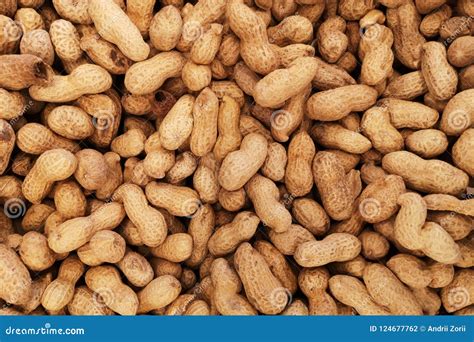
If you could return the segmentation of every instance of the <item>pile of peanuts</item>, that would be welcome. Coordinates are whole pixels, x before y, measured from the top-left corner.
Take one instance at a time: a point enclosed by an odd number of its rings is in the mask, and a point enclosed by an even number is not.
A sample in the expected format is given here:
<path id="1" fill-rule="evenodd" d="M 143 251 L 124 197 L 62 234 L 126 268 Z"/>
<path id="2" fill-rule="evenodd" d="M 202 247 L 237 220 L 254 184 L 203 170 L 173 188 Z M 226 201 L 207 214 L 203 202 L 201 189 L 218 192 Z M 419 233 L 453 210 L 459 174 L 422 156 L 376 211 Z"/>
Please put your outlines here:
<path id="1" fill-rule="evenodd" d="M 0 205 L 0 314 L 9 315 L 258 315 L 474 315 L 474 1 L 463 0 L 157 0 L 1 0 L 0 9 Z"/>

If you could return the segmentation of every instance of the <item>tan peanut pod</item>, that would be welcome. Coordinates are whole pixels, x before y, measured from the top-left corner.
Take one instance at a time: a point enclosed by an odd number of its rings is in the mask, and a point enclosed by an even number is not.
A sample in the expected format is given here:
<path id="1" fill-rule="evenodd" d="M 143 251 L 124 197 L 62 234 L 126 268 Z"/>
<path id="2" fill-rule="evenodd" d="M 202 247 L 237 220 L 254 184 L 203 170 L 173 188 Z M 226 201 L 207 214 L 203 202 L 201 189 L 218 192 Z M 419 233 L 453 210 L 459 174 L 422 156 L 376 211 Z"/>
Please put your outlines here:
<path id="1" fill-rule="evenodd" d="M 22 193 L 22 183 L 18 177 L 12 176 L 0 176 L 0 201 L 3 203 L 10 198 L 14 198 L 13 197 L 22 199 L 24 197 Z"/>
<path id="2" fill-rule="evenodd" d="M 450 313 L 467 307 L 472 304 L 474 296 L 473 281 L 472 281 L 474 274 L 472 269 L 467 269 L 456 272 L 454 279 L 448 286 L 444 287 L 441 291 L 441 295 L 442 303 L 446 311 Z"/>
<path id="3" fill-rule="evenodd" d="M 315 57 L 315 50 L 313 46 L 304 44 L 291 44 L 286 46 L 278 48 L 281 66 L 287 67 L 297 59 L 303 57 Z M 319 58 L 315 58 L 318 65 L 323 62 Z M 317 76 L 319 73 L 319 69 L 316 74 Z"/>
<path id="4" fill-rule="evenodd" d="M 75 250 L 88 242 L 97 231 L 104 230 L 112 230 L 118 226 L 125 216 L 125 212 L 122 205 L 115 202 L 100 205 L 97 209 L 88 216 L 74 218 L 69 220 L 65 220 L 61 217 L 55 217 L 56 223 L 48 230 L 48 243 L 51 249 L 57 253 L 65 253 Z"/>
<path id="5" fill-rule="evenodd" d="M 119 268 L 124 274 L 128 281 L 133 285 L 137 287 L 144 287 L 153 279 L 154 275 L 153 269 L 152 267 L 145 257 L 138 253 L 130 250 L 126 250 L 124 257 L 116 264 Z"/>
<path id="6" fill-rule="evenodd" d="M 335 301 L 327 291 L 329 276 L 328 270 L 322 267 L 316 268 L 304 268 L 300 273 L 298 277 L 298 282 L 299 286 L 308 299 L 309 303 L 309 315 L 333 315 L 337 314 L 337 307 Z"/>
<path id="7" fill-rule="evenodd" d="M 421 236 L 421 231 L 427 216 L 427 209 L 426 204 L 419 194 L 410 192 L 399 196 L 398 203 L 400 205 L 400 209 L 396 217 L 393 236 L 398 243 L 407 249 L 414 250 L 422 249 L 424 246 L 424 242 Z"/>
<path id="8" fill-rule="evenodd" d="M 426 288 L 411 289 L 415 297 L 422 307 L 423 313 L 426 315 L 435 315 L 438 313 L 441 306 L 441 300 L 437 292 L 430 288 Z"/>
<path id="9" fill-rule="evenodd" d="M 212 297 L 212 301 L 219 313 L 223 315 L 256 315 L 257 313 L 255 309 L 248 301 L 245 297 L 239 294 L 242 288 L 242 283 L 236 271 L 231 267 L 226 259 L 220 258 L 213 261 L 211 266 L 210 275 L 212 282 L 213 290 Z"/>
<path id="10" fill-rule="evenodd" d="M 302 16 L 297 15 L 293 15 L 285 18 L 279 24 L 274 26 L 267 29 L 268 38 L 271 43 L 281 46 L 298 43 L 307 43 L 312 39 L 313 35 L 313 28 L 311 22 L 306 18 Z"/>
<path id="11" fill-rule="evenodd" d="M 93 296 L 100 298 L 101 303 L 120 315 L 136 315 L 139 304 L 139 301 L 134 291 L 126 285 L 122 283 L 119 272 L 112 266 L 97 266 L 89 269 L 85 275 L 85 281 L 88 288 L 94 292 Z"/>
<path id="12" fill-rule="evenodd" d="M 113 152 L 108 152 L 104 154 L 105 161 L 108 167 L 107 176 L 107 180 L 103 186 L 96 190 L 95 194 L 98 199 L 106 199 L 112 196 L 113 192 L 123 183 L 123 179 L 122 170 L 120 163 L 120 156 Z"/>
<path id="13" fill-rule="evenodd" d="M 43 198 L 49 193 L 54 182 L 66 179 L 73 174 L 77 166 L 77 161 L 73 154 L 63 149 L 53 149 L 45 152 L 39 157 L 31 170 L 26 177 L 22 185 L 22 190 L 26 199 L 33 203 L 40 203 Z"/>
<path id="14" fill-rule="evenodd" d="M 386 267 L 380 264 L 376 264 L 375 263 L 365 267 L 363 279 L 370 295 L 378 304 L 387 307 L 392 315 L 422 315 L 422 310 L 420 304 L 419 304 L 411 291 L 401 283 L 399 279 Z"/>
<path id="15" fill-rule="evenodd" d="M 379 101 L 378 106 L 388 108 L 393 126 L 398 129 L 403 128 L 424 129 L 433 127 L 436 123 L 438 121 L 439 115 L 437 111 L 427 106 L 420 103 L 392 98 L 387 98 Z"/>
<path id="16" fill-rule="evenodd" d="M 83 216 L 86 214 L 87 204 L 86 196 L 84 194 L 81 187 L 76 182 L 72 181 L 64 181 L 57 184 L 54 189 L 54 204 L 57 210 L 65 220 L 75 217 Z"/>
<path id="17" fill-rule="evenodd" d="M 243 139 L 239 150 L 229 153 L 223 161 L 219 173 L 219 184 L 225 189 L 229 191 L 233 191 L 240 188 L 258 171 L 265 161 L 267 154 L 267 142 L 262 135 L 253 133 L 248 135 Z"/>
<path id="18" fill-rule="evenodd" d="M 61 17 L 72 22 L 76 24 L 91 24 L 92 21 L 88 13 L 88 3 L 80 1 L 78 2 L 66 0 L 54 0 L 53 2 L 54 8 Z"/>
<path id="19" fill-rule="evenodd" d="M 191 267 L 194 267 L 202 263 L 208 252 L 208 242 L 213 232 L 215 224 L 215 216 L 214 211 L 210 205 L 207 204 L 198 209 L 191 219 L 188 229 L 188 234 L 191 235 L 193 242 L 193 249 L 190 257 L 186 260 L 186 264 Z"/>
<path id="20" fill-rule="evenodd" d="M 191 289 L 196 285 L 197 279 L 196 275 L 194 271 L 188 268 L 183 268 L 183 271 L 181 276 L 179 280 L 183 289 L 187 290 Z"/>
<path id="21" fill-rule="evenodd" d="M 229 96 L 233 98 L 238 102 L 240 107 L 243 107 L 245 103 L 244 93 L 234 81 L 229 81 L 223 80 L 225 81 L 212 81 L 210 86 L 211 90 L 215 93 L 219 100 L 222 100 L 225 95 Z"/>
<path id="22" fill-rule="evenodd" d="M 103 39 L 95 32 L 92 34 L 86 34 L 81 37 L 80 44 L 81 49 L 83 50 L 94 63 L 102 67 L 112 74 L 125 74 L 132 64 L 132 61 L 128 58 L 114 45 Z"/>
<path id="23" fill-rule="evenodd" d="M 122 202 L 123 202 L 127 215 L 137 228 L 144 244 L 150 247 L 155 247 L 161 244 L 165 240 L 167 233 L 167 228 L 165 220 L 162 214 L 157 210 L 149 205 L 147 198 L 141 188 L 136 185 L 128 184 L 122 184 L 115 192 L 113 198 Z"/>
<path id="24" fill-rule="evenodd" d="M 76 152 L 80 149 L 77 143 L 57 135 L 49 129 L 42 125 L 37 123 L 28 123 L 20 128 L 17 135 L 17 146 L 23 151 L 30 154 L 38 155 L 55 148 L 62 148 L 71 152 Z"/>
<path id="25" fill-rule="evenodd" d="M 474 177 L 474 156 L 473 152 L 474 142 L 474 129 L 470 128 L 463 132 L 454 145 L 452 149 L 452 157 L 455 164 L 461 169 L 468 173 L 472 177 Z"/>
<path id="26" fill-rule="evenodd" d="M 428 210 L 435 210 L 450 211 L 458 213 L 463 215 L 474 216 L 474 200 L 472 199 L 460 200 L 454 196 L 441 194 L 432 194 L 424 197 Z"/>
<path id="27" fill-rule="evenodd" d="M 48 114 L 47 121 L 48 127 L 53 131 L 64 138 L 76 140 L 82 140 L 90 136 L 94 133 L 94 127 L 90 116 L 86 112 L 79 108 L 74 106 L 60 106 L 55 108 Z"/>
<path id="28" fill-rule="evenodd" d="M 106 70 L 99 66 L 91 64 L 83 64 L 74 69 L 69 75 L 65 76 L 55 75 L 52 82 L 48 85 L 43 86 L 35 85 L 29 88 L 30 95 L 34 100 L 51 102 L 55 103 L 72 101 L 77 99 L 83 95 L 100 93 L 109 89 L 112 84 L 112 79 L 110 75 Z"/>
<path id="29" fill-rule="evenodd" d="M 406 2 L 395 8 L 389 8 L 386 13 L 388 27 L 392 30 L 394 37 L 394 48 L 397 59 L 405 66 L 412 69 L 418 69 L 421 61 L 422 46 L 426 41 L 419 31 L 419 26 L 421 22 L 420 16 L 413 2 Z"/>
<path id="30" fill-rule="evenodd" d="M 405 185 L 401 177 L 392 175 L 388 175 L 388 176 L 369 184 L 363 191 L 359 199 L 358 209 L 360 214 L 365 221 L 371 223 L 378 223 L 388 219 L 397 212 L 398 208 L 397 200 L 405 191 Z"/>
<path id="31" fill-rule="evenodd" d="M 151 22 L 149 30 L 150 39 L 154 47 L 161 51 L 170 51 L 176 46 L 180 38 L 182 27 L 182 19 L 178 9 L 175 6 L 169 5 L 164 7 L 156 13 Z"/>
<path id="32" fill-rule="evenodd" d="M 254 95 L 255 101 L 260 105 L 266 107 L 274 108 L 278 107 L 288 99 L 293 96 L 303 91 L 310 83 L 316 74 L 317 62 L 313 57 L 300 57 L 293 62 L 285 69 L 279 69 L 272 72 L 259 81 L 255 84 Z"/>
<path id="33" fill-rule="evenodd" d="M 392 72 L 392 67 L 394 59 L 394 55 L 392 51 L 393 39 L 393 35 L 390 29 L 385 26 L 376 23 L 366 28 L 361 26 L 364 31 L 359 47 L 359 55 L 362 60 L 361 74 L 360 78 L 362 83 L 374 86 L 380 84 L 389 77 Z"/>
<path id="34" fill-rule="evenodd" d="M 358 237 L 361 242 L 362 248 L 361 253 L 366 259 L 373 260 L 378 260 L 386 256 L 390 249 L 390 245 L 386 238 L 380 233 L 368 230 L 364 230 Z"/>
<path id="35" fill-rule="evenodd" d="M 15 14 L 14 18 L 16 22 L 17 22 L 21 25 L 24 32 L 28 32 L 32 30 L 39 29 L 44 29 L 45 27 L 42 17 L 34 8 L 19 8 Z"/>
<path id="36" fill-rule="evenodd" d="M 303 243 L 297 247 L 294 257 L 298 264 L 304 267 L 311 267 L 322 266 L 332 262 L 338 262 L 350 260 L 356 257 L 361 252 L 361 243 L 356 237 L 350 234 L 342 233 L 334 233 L 329 235 L 320 241 L 311 241 Z"/>
<path id="37" fill-rule="evenodd" d="M 359 133 L 351 131 L 336 123 L 321 122 L 314 125 L 311 131 L 312 137 L 320 144 L 328 148 L 339 149 L 345 152 L 356 154 L 361 154 L 369 151 L 372 146 L 371 141 Z"/>
<path id="38" fill-rule="evenodd" d="M 349 85 L 320 92 L 310 97 L 307 104 L 308 115 L 312 120 L 329 121 L 335 121 L 341 119 L 346 116 L 351 112 L 356 111 L 363 111 L 375 104 L 377 97 L 377 91 L 369 86 L 363 85 Z"/>
<path id="39" fill-rule="evenodd" d="M 361 315 L 389 315 L 390 313 L 385 307 L 378 304 L 369 294 L 365 285 L 358 279 L 354 277 L 345 275 L 335 275 L 329 279 L 329 287 L 334 297 L 343 303 L 352 307 Z"/>
<path id="40" fill-rule="evenodd" d="M 434 98 L 441 100 L 448 100 L 453 97 L 456 93 L 458 81 L 458 77 L 456 71 L 448 62 L 445 48 L 441 43 L 435 42 L 428 42 L 423 45 L 423 49 L 421 63 L 421 69 L 429 91 Z"/>
<path id="41" fill-rule="evenodd" d="M 178 216 L 191 216 L 198 210 L 201 205 L 201 202 L 197 193 L 195 190 L 188 187 L 169 184 L 167 183 L 150 182 L 145 189 L 148 200 L 155 206 L 165 209 L 173 215 Z"/>
<path id="42" fill-rule="evenodd" d="M 176 278 L 180 278 L 182 274 L 182 268 L 180 264 L 178 263 L 174 263 L 164 259 L 157 258 L 153 258 L 149 261 L 153 269 L 156 278 L 157 277 L 164 275 L 171 275 L 175 277 Z"/>
<path id="43" fill-rule="evenodd" d="M 81 261 L 75 256 L 68 256 L 61 264 L 57 278 L 47 286 L 42 296 L 41 303 L 44 308 L 48 310 L 60 310 L 66 306 L 73 298 L 74 295 L 75 285 L 84 272 L 85 268 Z"/>
<path id="44" fill-rule="evenodd" d="M 53 64 L 55 55 L 54 47 L 53 46 L 48 32 L 42 29 L 36 29 L 28 32 L 24 34 L 20 43 L 20 50 L 22 54 L 27 54 L 34 55 L 42 59 L 46 64 L 51 65 Z"/>
<path id="45" fill-rule="evenodd" d="M 136 62 L 144 60 L 148 57 L 150 51 L 149 47 L 142 38 L 139 30 L 132 21 L 120 7 L 112 0 L 101 1 L 97 0 L 92 0 L 89 4 L 88 12 L 99 34 L 108 41 L 118 46 L 121 51 L 129 58 Z"/>
<path id="46" fill-rule="evenodd" d="M 329 152 L 318 152 L 314 158 L 312 167 L 314 180 L 316 186 L 321 196 L 323 205 L 328 215 L 335 220 L 343 220 L 348 218 L 352 213 L 354 199 L 354 195 L 349 183 L 349 180 L 341 164 L 338 160 L 337 157 Z"/>
<path id="47" fill-rule="evenodd" d="M 474 92 L 474 89 L 469 89 L 456 94 L 447 104 L 443 111 L 443 114 L 441 118 L 440 125 L 441 130 L 450 136 L 454 135 L 458 136 L 467 129 L 473 126 L 474 120 L 474 112 L 471 105 Z"/>
<path id="48" fill-rule="evenodd" d="M 282 253 L 270 243 L 266 241 L 260 240 L 254 243 L 254 248 L 263 256 L 271 270 L 274 275 L 279 279 L 283 286 L 285 288 L 290 292 L 288 293 L 294 294 L 298 288 L 297 278 L 292 269 L 290 265 Z"/>
<path id="49" fill-rule="evenodd" d="M 462 215 L 455 212 L 443 211 L 430 211 L 428 214 L 428 220 L 436 223 L 443 227 L 451 236 L 455 241 L 460 240 L 468 236 L 472 229 L 472 218 L 468 216 Z M 432 206 L 433 202 L 428 205 Z"/>
<path id="50" fill-rule="evenodd" d="M 32 287 L 32 281 L 28 270 L 16 253 L 13 250 L 2 243 L 0 246 L 0 271 L 3 283 L 0 293 L 0 297 L 8 303 L 20 305 L 27 304 L 31 295 Z"/>
<path id="51" fill-rule="evenodd" d="M 17 10 L 17 5 L 18 5 L 16 0 L 8 0 L 4 2 L 3 2 L 0 7 L 0 14 L 3 15 L 11 17 L 13 17 L 15 13 Z"/>
<path id="52" fill-rule="evenodd" d="M 89 266 L 97 266 L 103 263 L 117 263 L 125 256 L 126 241 L 117 233 L 112 231 L 102 230 L 93 235 L 88 243 L 77 250 L 77 255 L 83 263 Z"/>
<path id="53" fill-rule="evenodd" d="M 424 262 L 416 257 L 412 255 L 408 254 L 398 254 L 390 258 L 387 262 L 387 267 L 404 283 L 408 286 L 412 288 L 423 288 L 429 286 L 432 280 L 432 275 L 430 270 Z"/>
<path id="54" fill-rule="evenodd" d="M 356 84 L 356 82 L 345 70 L 340 67 L 336 65 L 327 63 L 320 59 L 316 57 L 318 64 L 317 72 L 312 82 L 313 86 L 318 89 L 323 91 Z"/>
<path id="55" fill-rule="evenodd" d="M 439 225 L 433 222 L 426 222 L 421 232 L 421 238 L 423 241 L 423 246 L 422 250 L 424 254 L 436 261 L 447 264 L 453 264 L 459 262 L 461 258 L 460 248 L 448 233 Z"/>
<path id="56" fill-rule="evenodd" d="M 287 1 L 283 0 L 273 0 L 273 4 L 271 10 L 272 15 L 278 20 L 280 21 L 284 19 L 284 18 L 293 14 L 294 14 L 297 9 L 297 5 L 296 1 L 292 0 Z"/>
<path id="57" fill-rule="evenodd" d="M 300 197 L 309 193 L 313 185 L 312 164 L 316 151 L 315 146 L 309 134 L 304 131 L 300 131 L 293 136 L 288 148 L 288 162 L 285 175 L 285 184 L 288 190 L 293 196 Z"/>
<path id="58" fill-rule="evenodd" d="M 253 96 L 254 90 L 257 83 L 261 78 L 254 72 L 242 61 L 235 64 L 234 68 L 233 75 L 232 75 L 235 80 L 237 84 L 242 90 L 242 91 L 248 95 Z"/>
<path id="59" fill-rule="evenodd" d="M 287 165 L 287 156 L 286 151 L 284 146 L 275 142 L 268 145 L 268 154 L 266 159 L 261 169 L 262 174 L 268 178 L 274 181 L 280 181 L 284 178 L 285 174 L 285 169 Z"/>
<path id="60" fill-rule="evenodd" d="M 218 52 L 222 37 L 223 26 L 219 24 L 211 24 L 208 30 L 201 35 L 194 43 L 190 51 L 190 58 L 194 63 L 199 64 L 210 64 L 214 60 L 216 55 Z"/>
<path id="61" fill-rule="evenodd" d="M 377 166 L 372 162 L 362 164 L 360 172 L 361 172 L 361 178 L 364 183 L 369 184 L 378 180 L 385 178 L 388 174 L 379 166 Z"/>
<path id="62" fill-rule="evenodd" d="M 238 190 L 234 191 L 228 191 L 222 188 L 220 188 L 218 196 L 218 201 L 221 206 L 226 210 L 231 211 L 238 211 L 246 205 L 246 199 L 247 199 L 245 190 L 242 188 Z"/>
<path id="63" fill-rule="evenodd" d="M 54 77 L 53 71 L 49 65 L 45 63 L 42 59 L 36 56 L 27 54 L 17 55 L 12 54 L 10 55 L 4 55 L 0 56 L 0 87 L 9 90 L 19 90 L 33 86 L 43 86 L 49 84 Z"/>
<path id="64" fill-rule="evenodd" d="M 348 37 L 343 33 L 346 28 L 346 22 L 342 17 L 334 16 L 325 20 L 320 26 L 317 32 L 316 38 L 318 42 L 318 48 L 321 55 L 324 60 L 329 63 L 335 63 L 343 54 L 347 50 L 348 44 Z"/>
<path id="65" fill-rule="evenodd" d="M 459 169 L 445 162 L 438 160 L 425 160 L 410 152 L 404 151 L 388 153 L 383 159 L 382 164 L 383 168 L 390 173 L 401 176 L 404 180 L 408 187 L 421 191 L 433 193 L 457 194 L 461 192 L 467 187 L 468 179 L 468 175 Z"/>
<path id="66" fill-rule="evenodd" d="M 187 88 L 192 91 L 199 91 L 205 88 L 211 83 L 212 75 L 211 67 L 208 65 L 199 65 L 189 60 L 183 65 L 181 77 L 184 83 Z"/>
<path id="67" fill-rule="evenodd" d="M 212 151 L 217 138 L 217 126 L 219 106 L 217 97 L 213 91 L 208 88 L 205 88 L 196 99 L 193 109 L 193 120 L 194 124 L 190 139 L 190 147 L 192 152 L 199 157 L 203 156 Z"/>
<path id="68" fill-rule="evenodd" d="M 375 5 L 372 1 L 367 1 L 345 0 L 341 0 L 338 5 L 338 10 L 342 17 L 347 20 L 359 20 L 364 16 L 371 10 L 372 10 Z"/>
<path id="69" fill-rule="evenodd" d="M 175 163 L 171 169 L 167 172 L 166 179 L 169 183 L 176 185 L 178 184 L 193 174 L 198 166 L 197 158 L 192 152 L 186 151 L 176 157 Z"/>
<path id="70" fill-rule="evenodd" d="M 226 14 L 231 29 L 240 39 L 240 54 L 249 68 L 256 72 L 264 75 L 268 74 L 274 70 L 279 66 L 279 57 L 277 52 L 269 42 L 264 22 L 255 12 L 244 4 L 237 1 L 232 1 L 227 5 Z"/>
<path id="71" fill-rule="evenodd" d="M 459 74 L 459 80 L 460 90 L 462 91 L 474 88 L 474 67 L 471 65 L 462 69 Z"/>
<path id="72" fill-rule="evenodd" d="M 433 261 L 428 261 L 428 268 L 431 274 L 432 279 L 429 285 L 432 288 L 441 288 L 447 286 L 453 280 L 455 272 L 453 265 L 445 264 Z"/>
<path id="73" fill-rule="evenodd" d="M 159 132 L 155 132 L 146 140 L 144 150 L 145 148 L 146 156 L 143 161 L 143 165 L 144 171 L 148 176 L 159 179 L 164 178 L 167 171 L 172 168 L 175 162 L 175 156 L 174 151 L 168 151 L 162 147 L 161 140 Z"/>
<path id="74" fill-rule="evenodd" d="M 128 91 L 135 95 L 143 95 L 152 93 L 159 89 L 168 78 L 176 77 L 180 76 L 182 67 L 184 66 L 185 60 L 181 54 L 175 51 L 168 52 L 163 52 L 145 61 L 135 63 L 127 72 L 125 76 L 125 85 Z"/>
<path id="75" fill-rule="evenodd" d="M 281 314 L 281 315 L 290 316 L 305 316 L 309 315 L 309 310 L 307 306 L 302 300 L 298 299 L 295 300 L 291 302 L 288 306 Z"/>
<path id="76" fill-rule="evenodd" d="M 292 209 L 292 213 L 296 220 L 307 229 L 312 233 L 317 236 L 321 236 L 329 229 L 329 225 L 330 221 L 328 216 L 320 204 L 315 201 L 309 198 L 297 198 L 293 203 Z"/>
<path id="77" fill-rule="evenodd" d="M 217 177 L 218 177 L 218 165 L 213 153 L 211 152 L 204 156 L 199 160 L 199 164 L 193 176 L 193 185 L 197 192 L 198 192 L 201 199 L 204 203 L 216 203 L 218 200 L 218 196 L 220 188 Z"/>
<path id="78" fill-rule="evenodd" d="M 433 37 L 438 35 L 441 27 L 442 27 L 444 21 L 449 19 L 451 17 L 452 13 L 451 7 L 445 4 L 439 7 L 432 12 L 424 16 L 420 25 L 420 31 L 424 36 L 429 37 Z"/>
<path id="79" fill-rule="evenodd" d="M 210 315 L 210 309 L 208 304 L 203 300 L 195 300 L 188 306 L 184 314 L 184 315 L 197 316 L 205 316 Z"/>
<path id="80" fill-rule="evenodd" d="M 470 268 L 474 266 L 474 240 L 471 235 L 466 238 L 458 241 L 459 250 L 461 255 L 461 259 L 455 265 L 458 267 L 466 268 Z"/>
<path id="81" fill-rule="evenodd" d="M 85 286 L 80 286 L 75 289 L 74 296 L 67 306 L 69 314 L 74 315 L 82 316 L 83 315 L 93 316 L 112 315 L 112 310 L 105 306 L 94 292 Z"/>
<path id="82" fill-rule="evenodd" d="M 100 188 L 106 183 L 107 179 L 108 167 L 104 156 L 96 150 L 90 149 L 83 149 L 75 154 L 78 164 L 74 174 L 74 175 L 79 184 L 87 190 L 95 190 Z"/>
<path id="83" fill-rule="evenodd" d="M 11 154 L 13 150 L 15 143 L 15 133 L 11 125 L 6 121 L 0 118 L 0 174 L 3 174 L 7 168 L 10 160 Z"/>
<path id="84" fill-rule="evenodd" d="M 156 247 L 150 249 L 151 253 L 155 256 L 172 262 L 181 262 L 189 258 L 192 252 L 193 246 L 193 239 L 191 235 L 184 233 L 177 233 L 168 236 L 162 244 Z"/>
<path id="85" fill-rule="evenodd" d="M 64 19 L 60 19 L 53 22 L 50 27 L 49 33 L 57 55 L 61 58 L 61 60 L 73 62 L 78 60 L 82 56 L 82 51 L 80 45 L 80 40 L 79 35 L 76 29 L 72 23 Z"/>
<path id="86" fill-rule="evenodd" d="M 456 67 L 464 67 L 468 66 L 474 62 L 474 52 L 472 48 L 473 41 L 473 37 L 467 36 L 463 37 L 460 37 L 454 40 L 454 41 L 449 47 L 447 53 L 447 57 L 450 64 Z"/>
<path id="87" fill-rule="evenodd" d="M 250 240 L 254 235 L 261 220 L 253 213 L 244 211 L 237 214 L 233 221 L 230 223 L 219 227 L 214 234 L 213 233 L 208 242 L 208 246 L 210 253 L 217 257 L 226 255 L 236 250 L 240 243 Z"/>
<path id="88" fill-rule="evenodd" d="M 32 282 L 31 289 L 31 295 L 29 300 L 26 304 L 22 305 L 22 309 L 25 314 L 32 314 L 41 304 L 41 298 L 46 288 L 51 282 L 53 277 L 51 271 L 40 276 Z"/>
<path id="89" fill-rule="evenodd" d="M 39 204 L 33 204 L 26 212 L 21 222 L 21 225 L 24 231 L 28 232 L 29 231 L 40 231 L 43 227 L 48 216 L 54 211 L 54 207 L 50 205 L 41 203 Z M 10 210 L 13 208 L 9 208 Z"/>
<path id="90" fill-rule="evenodd" d="M 284 288 L 279 280 L 272 274 L 270 269 L 264 258 L 248 243 L 243 243 L 238 248 L 234 256 L 234 261 L 236 270 L 242 281 L 247 297 L 254 307 L 261 312 L 267 314 L 276 314 L 284 310 L 288 302 L 288 290 Z"/>
<path id="91" fill-rule="evenodd" d="M 52 266 L 56 260 L 56 256 L 54 252 L 49 248 L 48 243 L 48 239 L 42 234 L 34 231 L 30 231 L 24 235 L 19 247 L 19 251 L 21 259 L 26 266 L 32 271 L 36 271 L 37 272 L 45 270 Z"/>
<path id="92" fill-rule="evenodd" d="M 132 0 L 126 2 L 127 9 L 126 14 L 139 30 L 142 36 L 148 36 L 148 33 L 153 15 L 154 6 L 156 1 L 142 1 Z"/>
<path id="93" fill-rule="evenodd" d="M 445 152 L 448 146 L 448 140 L 445 134 L 441 131 L 433 129 L 427 129 L 414 132 L 408 135 L 405 140 L 406 145 L 408 150 L 413 152 L 424 158 L 433 158 Z"/>
<path id="94" fill-rule="evenodd" d="M 134 157 L 140 154 L 144 149 L 146 137 L 142 130 L 138 129 L 132 129 L 127 131 L 123 134 L 115 138 L 112 142 L 110 147 L 112 151 L 124 158 Z"/>
<path id="95" fill-rule="evenodd" d="M 426 14 L 431 12 L 445 3 L 446 3 L 446 0 L 417 0 L 415 1 L 416 7 L 417 9 L 420 14 Z"/>
<path id="96" fill-rule="evenodd" d="M 0 119 L 10 120 L 15 119 L 21 116 L 26 112 L 27 106 L 26 99 L 21 93 L 17 92 L 10 92 L 4 89 L 0 89 Z"/>
<path id="97" fill-rule="evenodd" d="M 329 268 L 333 273 L 340 274 L 344 274 L 349 275 L 355 277 L 362 278 L 364 269 L 369 263 L 365 258 L 360 255 L 353 259 L 348 261 L 332 263 Z"/>
<path id="98" fill-rule="evenodd" d="M 388 109 L 383 107 L 373 107 L 364 113 L 361 123 L 361 129 L 364 134 L 368 136 L 371 141 L 374 148 L 385 154 L 403 149 L 404 145 L 403 137 L 392 125 L 390 121 L 390 115 Z"/>
<path id="99" fill-rule="evenodd" d="M 279 202 L 280 195 L 277 187 L 270 179 L 256 174 L 247 184 L 245 188 L 247 195 L 254 205 L 255 211 L 264 224 L 276 232 L 281 233 L 289 229 L 291 225 L 291 215 L 284 205 Z"/>
<path id="100" fill-rule="evenodd" d="M 176 150 L 186 141 L 191 134 L 193 129 L 193 117 L 192 112 L 195 100 L 193 96 L 189 95 L 183 95 L 171 109 L 163 120 L 159 127 L 160 140 L 163 147 L 168 150 Z"/>
<path id="101" fill-rule="evenodd" d="M 184 315 L 188 307 L 195 301 L 196 301 L 197 296 L 194 294 L 182 294 L 177 297 L 172 303 L 167 306 L 165 311 L 164 314 L 167 315 L 172 315 L 176 316 L 180 315 Z M 153 311 L 156 312 L 156 310 Z"/>
<path id="102" fill-rule="evenodd" d="M 142 290 L 138 294 L 139 305 L 138 309 L 138 313 L 144 313 L 158 309 L 163 308 L 175 300 L 181 292 L 181 286 L 178 280 L 172 276 L 166 275 L 154 279 Z"/>
<path id="103" fill-rule="evenodd" d="M 264 127 L 262 123 L 252 116 L 243 114 L 240 118 L 239 126 L 242 136 L 246 136 L 252 133 L 256 133 L 263 136 L 268 142 L 273 142 L 273 140 L 270 131 Z"/>
<path id="104" fill-rule="evenodd" d="M 240 42 L 238 37 L 231 32 L 223 35 L 222 40 L 217 55 L 218 61 L 219 59 L 224 66 L 231 66 L 236 65 L 239 59 L 240 55 Z M 240 63 L 247 68 L 248 68 L 245 63 Z"/>
<path id="105" fill-rule="evenodd" d="M 241 134 L 239 128 L 239 118 L 240 110 L 237 102 L 231 96 L 224 96 L 220 104 L 217 122 L 218 135 L 214 147 L 214 154 L 217 160 L 221 161 L 231 152 L 237 150 L 240 145 L 241 139 Z"/>
<path id="106" fill-rule="evenodd" d="M 428 88 L 421 72 L 422 71 L 412 71 L 414 72 L 407 73 L 397 77 L 389 82 L 384 92 L 383 97 L 389 97 L 405 100 L 412 100 L 428 92 Z"/>

